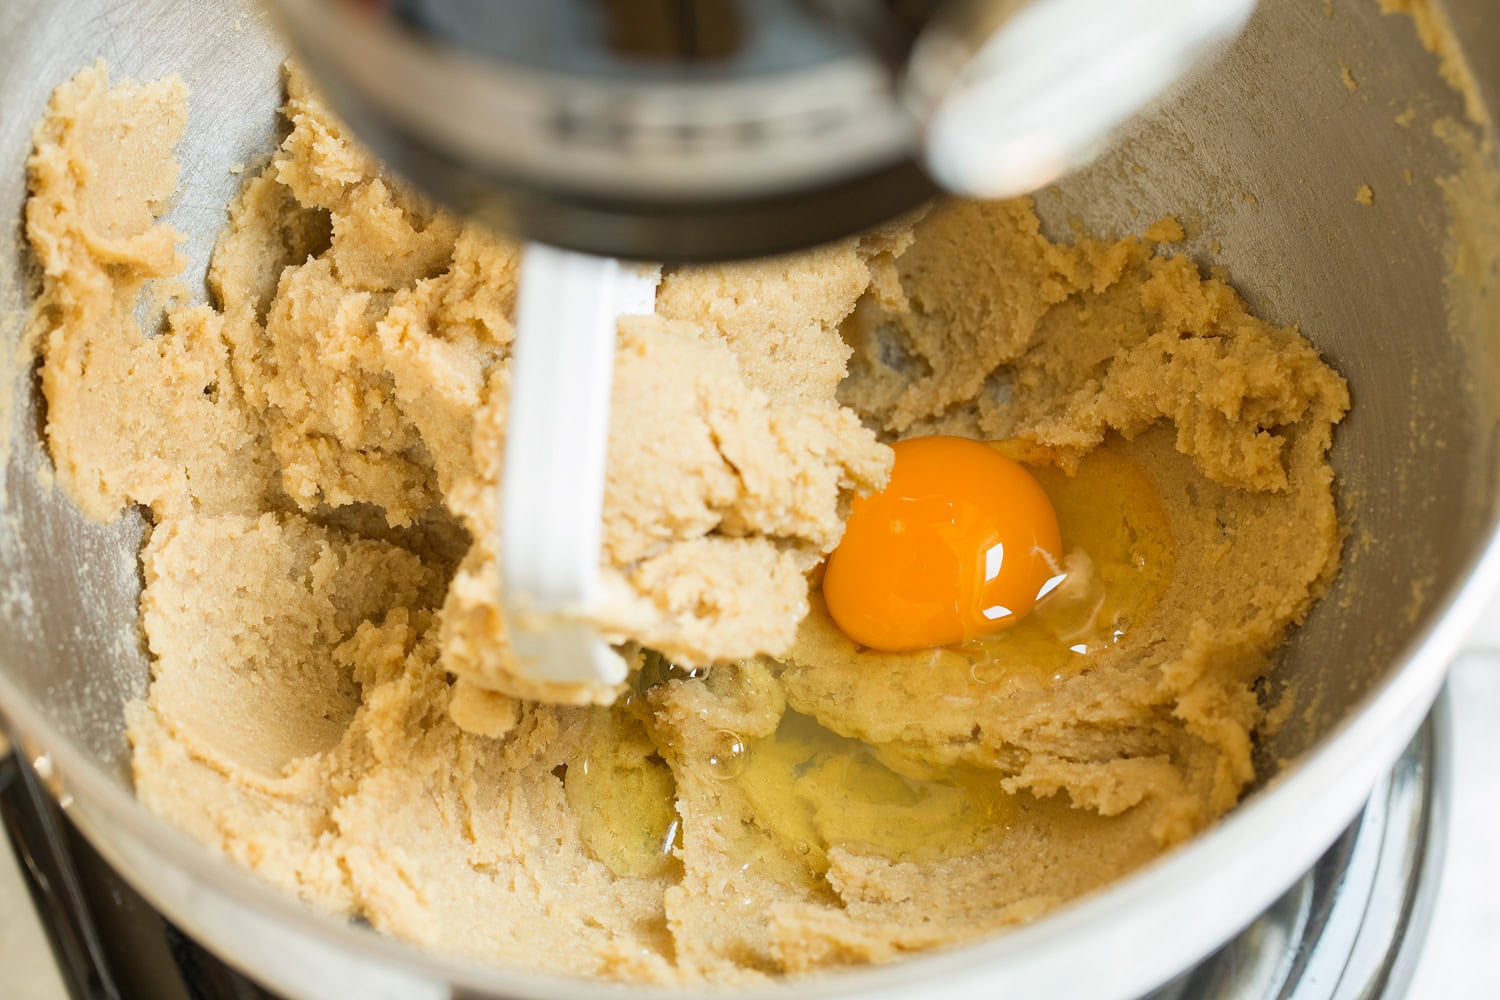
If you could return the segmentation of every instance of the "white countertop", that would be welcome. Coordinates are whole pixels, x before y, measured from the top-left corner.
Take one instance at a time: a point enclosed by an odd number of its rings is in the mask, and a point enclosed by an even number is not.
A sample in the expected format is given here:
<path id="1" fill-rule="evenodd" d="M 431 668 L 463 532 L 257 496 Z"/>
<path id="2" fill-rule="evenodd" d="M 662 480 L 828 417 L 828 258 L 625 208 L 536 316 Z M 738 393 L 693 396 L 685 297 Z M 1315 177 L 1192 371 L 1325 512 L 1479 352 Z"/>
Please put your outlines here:
<path id="1" fill-rule="evenodd" d="M 3 977 L 5 995 L 12 1000 L 66 1000 L 66 995 L 51 956 L 48 943 L 38 922 L 22 879 L 17 859 L 6 838 L 0 835 L 0 967 Z"/>
<path id="2" fill-rule="evenodd" d="M 1500 606 L 1493 606 L 1475 646 L 1454 665 L 1449 681 L 1454 711 L 1455 777 L 1448 846 L 1434 918 L 1410 994 L 1416 1000 L 1493 1000 L 1500 995 L 1500 966 L 1494 953 L 1500 942 Z"/>
<path id="3" fill-rule="evenodd" d="M 1415 1000 L 1492 1000 L 1500 996 L 1500 965 L 1493 953 L 1500 940 L 1500 603 L 1495 602 L 1451 673 L 1457 760 L 1448 850 L 1433 924 L 1409 995 Z M 8 1000 L 67 1000 L 42 931 L 37 922 L 12 852 L 5 841 L 0 848 L 0 990 Z"/>

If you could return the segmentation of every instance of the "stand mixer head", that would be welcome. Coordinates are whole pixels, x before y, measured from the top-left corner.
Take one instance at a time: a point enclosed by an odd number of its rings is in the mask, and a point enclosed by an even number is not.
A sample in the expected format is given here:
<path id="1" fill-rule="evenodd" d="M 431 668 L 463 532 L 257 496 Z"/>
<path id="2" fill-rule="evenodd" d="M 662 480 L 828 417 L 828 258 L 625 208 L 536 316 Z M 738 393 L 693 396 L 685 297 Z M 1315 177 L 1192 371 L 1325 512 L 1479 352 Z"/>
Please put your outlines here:
<path id="1" fill-rule="evenodd" d="M 1004 197 L 1043 187 L 1099 150 L 1110 131 L 1240 30 L 1254 5 L 1250 0 L 699 0 L 271 0 L 298 51 L 335 105 L 373 149 L 408 179 L 450 206 L 524 238 L 596 255 L 668 262 L 747 257 L 801 248 L 862 230 L 911 209 L 942 189 L 961 195 Z"/>

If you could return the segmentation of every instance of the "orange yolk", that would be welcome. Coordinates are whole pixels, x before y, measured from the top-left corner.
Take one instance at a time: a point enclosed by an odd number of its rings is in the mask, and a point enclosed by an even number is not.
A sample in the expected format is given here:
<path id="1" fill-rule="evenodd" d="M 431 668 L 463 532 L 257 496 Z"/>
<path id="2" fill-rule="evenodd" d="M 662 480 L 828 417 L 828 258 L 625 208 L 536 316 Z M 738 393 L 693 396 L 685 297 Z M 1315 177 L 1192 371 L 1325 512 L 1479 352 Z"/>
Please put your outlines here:
<path id="1" fill-rule="evenodd" d="M 904 651 L 951 645 L 1008 627 L 1026 615 L 1058 570 L 1062 549 L 1057 517 L 1043 488 L 1023 467 L 985 443 L 956 437 L 923 437 L 896 443 L 894 468 L 888 487 L 875 495 L 855 500 L 843 539 L 828 560 L 822 590 L 830 614 L 841 630 L 857 643 L 880 651 Z"/>

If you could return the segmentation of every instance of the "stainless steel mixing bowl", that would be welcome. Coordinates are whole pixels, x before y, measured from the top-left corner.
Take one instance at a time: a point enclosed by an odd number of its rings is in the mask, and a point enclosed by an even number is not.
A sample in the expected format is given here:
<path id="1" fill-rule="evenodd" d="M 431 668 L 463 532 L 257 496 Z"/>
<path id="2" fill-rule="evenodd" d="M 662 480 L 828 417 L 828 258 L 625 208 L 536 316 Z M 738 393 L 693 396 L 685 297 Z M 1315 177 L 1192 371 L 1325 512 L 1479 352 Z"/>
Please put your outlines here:
<path id="1" fill-rule="evenodd" d="M 1261 746 L 1264 782 L 1214 830 L 1115 886 L 1019 931 L 958 950 L 803 983 L 797 995 L 1107 997 L 1136 996 L 1201 957 L 1273 900 L 1335 837 L 1412 734 L 1438 689 L 1450 654 L 1499 581 L 1500 458 L 1500 280 L 1481 201 L 1451 216 L 1439 178 L 1457 174 L 1460 160 L 1429 124 L 1465 113 L 1406 17 L 1383 16 L 1374 0 L 1269 0 L 1228 60 L 1134 129 L 1116 153 L 1039 199 L 1045 216 L 1059 223 L 1078 214 L 1096 231 L 1136 229 L 1162 212 L 1180 212 L 1195 233 L 1193 251 L 1228 265 L 1241 289 L 1265 315 L 1301 326 L 1351 382 L 1356 406 L 1338 434 L 1334 457 L 1352 530 L 1343 576 L 1291 641 L 1272 685 L 1295 683 L 1303 709 Z M 619 990 L 468 965 L 419 953 L 362 927 L 321 916 L 274 892 L 144 811 L 130 795 L 121 705 L 144 689 L 149 668 L 136 633 L 140 516 L 103 526 L 85 521 L 46 479 L 36 396 L 22 368 L 3 407 L 8 419 L 0 531 L 0 705 L 24 752 L 36 757 L 76 823 L 112 863 L 171 918 L 245 971 L 290 996 L 614 996 Z M 182 74 L 194 89 L 191 132 L 181 148 L 183 195 L 170 213 L 200 271 L 240 178 L 229 169 L 262 156 L 274 143 L 280 46 L 249 0 L 7 0 L 0 11 L 0 207 L 13 238 L 0 258 L 0 336 L 14 350 L 31 275 L 17 235 L 30 133 L 52 87 L 100 55 L 122 75 Z M 1470 111 L 1500 101 L 1500 23 L 1485 0 L 1450 0 L 1448 8 L 1478 81 Z M 1482 172 L 1471 161 L 1469 174 L 1445 187 L 1456 196 Z M 1355 202 L 1361 184 L 1376 192 L 1373 207 Z M 1411 105 L 1417 116 L 1409 126 L 1394 120 Z"/>

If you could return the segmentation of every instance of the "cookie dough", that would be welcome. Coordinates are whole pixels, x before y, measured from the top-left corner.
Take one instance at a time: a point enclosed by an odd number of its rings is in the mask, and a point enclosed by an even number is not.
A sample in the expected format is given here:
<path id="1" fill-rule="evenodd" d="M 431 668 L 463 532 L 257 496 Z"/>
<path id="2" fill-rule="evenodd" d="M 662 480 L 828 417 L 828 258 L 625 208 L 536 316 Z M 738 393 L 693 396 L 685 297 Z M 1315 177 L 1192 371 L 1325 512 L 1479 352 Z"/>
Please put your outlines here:
<path id="1" fill-rule="evenodd" d="M 1254 684 L 1338 568 L 1340 533 L 1326 451 L 1349 400 L 1344 382 L 1296 331 L 1259 321 L 1230 286 L 1168 249 L 1183 233 L 1168 219 L 1139 239 L 1049 241 L 1029 202 L 937 204 L 919 220 L 788 258 L 667 273 L 654 317 L 622 322 L 615 379 L 599 624 L 637 668 L 609 707 L 516 674 L 497 602 L 495 541 L 518 248 L 436 210 L 382 174 L 295 71 L 288 73 L 287 139 L 236 199 L 210 265 L 210 302 L 171 309 L 160 331 L 141 329 L 136 304 L 185 265 L 164 215 L 178 182 L 171 150 L 187 124 L 185 87 L 176 80 L 111 85 L 101 64 L 59 88 L 36 134 L 26 232 L 45 274 L 35 310 L 49 445 L 59 483 L 90 516 L 110 520 L 131 504 L 150 509 L 140 619 L 155 665 L 146 698 L 126 707 L 139 799 L 231 860 L 303 899 L 429 948 L 520 968 L 651 983 L 746 983 L 953 944 L 1031 919 L 1136 867 L 1212 823 L 1253 779 L 1251 738 L 1266 716 Z M 1147 616 L 1080 670 L 980 669 L 961 650 L 895 655 L 858 650 L 832 627 L 816 596 L 816 566 L 837 543 L 852 498 L 886 481 L 892 438 L 937 431 L 1002 442 L 1060 483 L 1100 462 L 1133 472 L 1175 551 Z"/>

